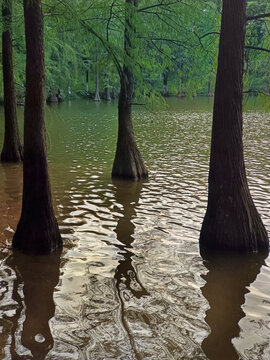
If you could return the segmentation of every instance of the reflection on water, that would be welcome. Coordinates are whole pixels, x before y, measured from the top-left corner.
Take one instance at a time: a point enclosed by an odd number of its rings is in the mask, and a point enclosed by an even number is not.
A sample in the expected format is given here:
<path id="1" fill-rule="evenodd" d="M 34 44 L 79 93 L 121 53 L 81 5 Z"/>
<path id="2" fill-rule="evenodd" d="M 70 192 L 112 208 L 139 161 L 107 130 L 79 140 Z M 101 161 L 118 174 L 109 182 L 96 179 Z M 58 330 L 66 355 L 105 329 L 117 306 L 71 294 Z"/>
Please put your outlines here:
<path id="1" fill-rule="evenodd" d="M 268 254 L 235 255 L 231 254 L 216 254 L 211 255 L 203 254 L 204 263 L 209 272 L 202 277 L 207 281 L 202 289 L 202 293 L 208 301 L 210 308 L 206 313 L 206 323 L 210 326 L 211 332 L 207 338 L 202 342 L 202 347 L 209 360 L 238 360 L 240 355 L 232 344 L 232 339 L 239 336 L 240 333 L 239 320 L 245 316 L 242 306 L 245 301 L 245 296 L 248 292 L 248 286 L 255 281 Z"/>
<path id="2" fill-rule="evenodd" d="M 54 316 L 55 306 L 53 299 L 53 293 L 59 279 L 60 257 L 60 253 L 56 253 L 48 256 L 29 256 L 16 252 L 12 253 L 1 266 L 1 274 L 3 278 L 1 285 L 1 305 L 0 307 L 2 331 L 4 335 L 1 342 L 4 359 L 35 359 L 40 360 L 45 358 L 54 343 L 49 326 L 49 320 Z"/>
<path id="3" fill-rule="evenodd" d="M 135 238 L 133 238 L 135 226 L 132 220 L 136 215 L 135 209 L 138 204 L 143 183 L 142 181 L 134 182 L 114 180 L 112 181 L 115 186 L 115 200 L 122 205 L 122 212 L 123 216 L 119 218 L 115 231 L 117 238 L 121 244 L 117 245 L 123 256 L 123 258 L 119 260 L 119 264 L 115 271 L 116 287 L 121 305 L 121 315 L 122 323 L 129 337 L 132 349 L 137 359 L 141 359 L 140 355 L 137 351 L 135 342 L 131 332 L 130 332 L 128 323 L 125 318 L 125 301 L 126 291 L 130 291 L 132 295 L 138 298 L 142 296 L 149 295 L 138 278 L 136 271 L 133 266 L 131 257 L 135 255 L 132 252 L 132 244 Z"/>
<path id="4" fill-rule="evenodd" d="M 149 181 L 139 182 L 112 181 L 110 175 L 115 149 L 117 130 L 117 103 L 97 105 L 89 101 L 72 102 L 46 108 L 46 121 L 48 140 L 49 169 L 56 213 L 64 243 L 59 270 L 59 258 L 28 258 L 7 250 L 6 242 L 10 243 L 20 214 L 22 189 L 22 164 L 0 164 L 0 242 L 1 246 L 0 255 L 0 347 L 7 355 L 0 355 L 0 359 L 85 360 L 124 359 L 212 359 L 227 355 L 226 360 L 235 360 L 238 353 L 242 360 L 268 360 L 270 356 L 270 278 L 269 257 L 263 263 L 263 259 L 202 259 L 199 252 L 198 239 L 207 199 L 207 185 L 211 124 L 211 99 L 186 100 L 170 99 L 172 107 L 156 112 L 148 112 L 137 107 L 134 111 L 134 126 L 138 143 L 150 172 Z M 244 116 L 244 127 L 247 170 L 251 191 L 268 230 L 270 232 L 270 180 L 268 176 L 270 168 L 270 129 L 269 114 L 254 109 Z M 3 136 L 3 122 L 0 122 L 0 141 Z M 22 109 L 19 109 L 19 120 L 22 125 Z"/>
<path id="5" fill-rule="evenodd" d="M 135 226 L 132 220 L 136 215 L 135 209 L 138 204 L 143 183 L 142 181 L 136 182 L 113 180 L 113 184 L 115 185 L 115 198 L 117 202 L 122 205 L 122 210 L 123 216 L 119 218 L 115 231 L 117 238 L 121 244 L 117 245 L 124 258 L 119 260 L 119 264 L 115 271 L 116 286 L 119 293 L 120 298 L 122 298 L 121 291 L 121 283 L 124 283 L 126 288 L 131 291 L 133 295 L 139 298 L 144 295 L 148 295 L 141 282 L 138 278 L 135 270 L 132 264 L 132 244 L 135 238 L 133 238 Z"/>

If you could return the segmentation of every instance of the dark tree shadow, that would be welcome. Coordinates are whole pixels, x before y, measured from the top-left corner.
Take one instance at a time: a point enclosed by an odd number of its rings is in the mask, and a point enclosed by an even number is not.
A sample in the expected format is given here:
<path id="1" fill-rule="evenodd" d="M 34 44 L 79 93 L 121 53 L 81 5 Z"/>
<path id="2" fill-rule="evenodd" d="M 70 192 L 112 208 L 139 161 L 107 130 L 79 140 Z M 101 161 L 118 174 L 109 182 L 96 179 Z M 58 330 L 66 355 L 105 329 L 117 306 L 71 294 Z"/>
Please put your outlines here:
<path id="1" fill-rule="evenodd" d="M 245 316 L 242 306 L 245 302 L 245 296 L 249 291 L 247 287 L 254 282 L 263 265 L 268 253 L 252 254 L 237 254 L 219 253 L 211 254 L 201 253 L 204 260 L 204 266 L 208 269 L 208 273 L 202 276 L 206 282 L 202 289 L 202 293 L 209 303 L 210 308 L 206 313 L 206 321 L 212 331 L 202 344 L 202 348 L 204 352 L 209 360 L 239 360 L 239 355 L 232 343 L 232 339 L 239 336 L 240 331 L 239 324 L 240 319 Z"/>
<path id="2" fill-rule="evenodd" d="M 136 297 L 139 298 L 144 295 L 148 295 L 147 291 L 146 291 L 138 278 L 136 271 L 133 266 L 132 262 L 132 258 L 134 255 L 132 251 L 132 244 L 134 240 L 133 236 L 135 230 L 135 226 L 131 219 L 136 218 L 136 208 L 138 205 L 143 184 L 143 181 L 112 180 L 115 187 L 115 196 L 116 202 L 122 205 L 122 212 L 123 216 L 119 219 L 115 230 L 114 230 L 121 245 L 116 245 L 121 252 L 123 259 L 119 260 L 119 264 L 116 269 L 115 273 L 116 285 L 118 292 L 120 292 L 121 284 L 125 283 L 125 287 Z"/>
<path id="3" fill-rule="evenodd" d="M 50 255 L 42 256 L 31 256 L 25 255 L 16 251 L 6 260 L 6 264 L 16 271 L 16 279 L 13 288 L 13 299 L 19 304 L 15 318 L 17 323 L 13 324 L 11 352 L 13 358 L 17 358 L 15 354 L 17 351 L 16 338 L 18 331 L 19 323 L 23 318 L 23 308 L 25 312 L 25 318 L 20 336 L 22 345 L 31 351 L 33 359 L 38 360 L 44 359 L 53 346 L 54 342 L 49 325 L 49 320 L 54 316 L 55 310 L 55 304 L 53 299 L 53 295 L 55 287 L 58 283 L 59 279 L 60 257 L 61 253 L 57 252 Z M 29 359 L 29 356 L 19 358 L 25 358 Z"/>

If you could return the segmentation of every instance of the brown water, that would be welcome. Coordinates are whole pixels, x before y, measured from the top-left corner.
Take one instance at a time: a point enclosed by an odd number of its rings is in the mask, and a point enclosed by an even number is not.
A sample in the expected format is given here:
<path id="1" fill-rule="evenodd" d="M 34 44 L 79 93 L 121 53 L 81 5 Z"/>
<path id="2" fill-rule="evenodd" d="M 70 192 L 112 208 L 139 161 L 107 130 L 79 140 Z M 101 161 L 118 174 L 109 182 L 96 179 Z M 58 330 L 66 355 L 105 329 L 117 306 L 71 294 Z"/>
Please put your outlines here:
<path id="1" fill-rule="evenodd" d="M 149 180 L 137 183 L 111 180 L 110 175 L 116 140 L 117 104 L 97 104 L 90 102 L 73 102 L 47 108 L 46 118 L 51 182 L 56 212 L 64 242 L 64 252 L 50 256 L 31 257 L 11 252 L 8 248 L 20 214 L 22 183 L 22 165 L 0 165 L 0 352 L 0 359 L 94 359 L 213 359 L 217 360 L 246 359 L 270 359 L 270 259 L 260 256 L 200 258 L 198 239 L 207 199 L 207 179 L 212 105 L 205 99 L 193 101 L 170 99 L 171 107 L 154 113 L 135 108 L 134 120 L 138 143 L 150 173 Z M 269 232 L 270 230 L 270 154 L 269 148 L 270 126 L 270 114 L 252 107 L 245 115 L 245 139 L 247 172 L 252 193 Z M 0 139 L 2 145 L 3 128 L 1 120 Z M 18 113 L 22 119 L 22 108 Z"/>

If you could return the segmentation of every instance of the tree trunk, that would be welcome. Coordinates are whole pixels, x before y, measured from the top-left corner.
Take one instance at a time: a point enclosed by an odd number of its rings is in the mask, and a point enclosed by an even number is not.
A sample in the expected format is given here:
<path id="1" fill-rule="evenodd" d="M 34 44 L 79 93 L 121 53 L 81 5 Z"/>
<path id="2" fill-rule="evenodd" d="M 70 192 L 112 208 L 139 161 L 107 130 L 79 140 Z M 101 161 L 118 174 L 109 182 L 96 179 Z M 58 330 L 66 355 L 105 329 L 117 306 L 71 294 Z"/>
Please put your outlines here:
<path id="1" fill-rule="evenodd" d="M 4 102 L 5 124 L 4 144 L 1 155 L 1 161 L 6 162 L 17 162 L 21 161 L 23 157 L 17 120 L 16 107 L 16 99 L 14 82 L 13 67 L 12 33 L 12 0 L 3 0 L 2 5 L 2 20 L 3 24 L 2 43 L 2 62 L 4 86 Z"/>
<path id="2" fill-rule="evenodd" d="M 13 239 L 13 246 L 25 252 L 32 253 L 49 253 L 62 246 L 61 238 L 53 209 L 48 173 L 46 153 L 46 139 L 44 119 L 45 71 L 44 61 L 43 18 L 41 0 L 24 0 L 25 33 L 26 39 L 26 96 L 24 120 L 24 145 L 23 190 L 23 200 L 21 217 Z"/>
<path id="3" fill-rule="evenodd" d="M 86 94 L 88 94 L 89 90 L 89 74 L 87 69 L 86 71 Z"/>
<path id="4" fill-rule="evenodd" d="M 98 102 L 102 99 L 100 99 L 99 88 L 99 76 L 97 72 L 96 77 L 96 88 L 94 101 Z"/>
<path id="5" fill-rule="evenodd" d="M 109 77 L 107 73 L 106 75 L 106 81 L 105 96 L 105 100 L 107 101 L 111 101 L 111 95 L 109 83 Z"/>
<path id="6" fill-rule="evenodd" d="M 211 91 L 211 81 L 209 78 L 208 87 L 208 97 L 212 97 L 213 95 Z"/>
<path id="7" fill-rule="evenodd" d="M 166 97 L 168 96 L 167 85 L 168 79 L 168 75 L 167 73 L 163 73 L 163 96 Z"/>
<path id="8" fill-rule="evenodd" d="M 242 137 L 242 87 L 245 31 L 246 13 L 246 0 L 223 0 L 221 31 L 213 116 L 212 139 L 210 160 L 208 204 L 200 235 L 200 246 L 209 249 L 224 249 L 254 252 L 263 249 L 268 249 L 269 245 L 267 233 L 251 197 L 247 182 L 244 161 Z"/>
<path id="9" fill-rule="evenodd" d="M 118 137 L 116 153 L 111 176 L 121 178 L 140 179 L 148 176 L 147 170 L 144 164 L 136 143 L 134 133 L 132 121 L 132 105 L 134 82 L 132 70 L 130 66 L 132 62 L 132 54 L 134 46 L 132 43 L 133 38 L 135 34 L 134 15 L 135 9 L 138 5 L 138 0 L 126 0 L 126 13 L 125 26 L 124 47 L 125 55 L 128 60 L 126 64 L 124 64 L 121 79 L 121 86 L 118 103 Z"/>
<path id="10" fill-rule="evenodd" d="M 111 99 L 110 88 L 108 87 L 106 87 L 105 92 L 105 100 L 107 101 L 111 101 Z"/>

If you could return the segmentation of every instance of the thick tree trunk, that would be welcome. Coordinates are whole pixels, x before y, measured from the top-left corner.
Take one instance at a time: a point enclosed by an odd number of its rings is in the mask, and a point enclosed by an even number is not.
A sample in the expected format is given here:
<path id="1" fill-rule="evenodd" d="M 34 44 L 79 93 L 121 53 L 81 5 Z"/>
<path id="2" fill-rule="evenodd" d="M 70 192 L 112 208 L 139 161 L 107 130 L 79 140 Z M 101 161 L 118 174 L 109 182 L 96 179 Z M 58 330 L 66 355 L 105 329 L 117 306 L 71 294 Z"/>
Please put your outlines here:
<path id="1" fill-rule="evenodd" d="M 100 99 L 99 88 L 99 76 L 97 72 L 96 77 L 96 88 L 94 101 L 98 102 L 102 99 Z"/>
<path id="2" fill-rule="evenodd" d="M 144 178 L 148 176 L 148 172 L 144 164 L 136 143 L 134 133 L 132 121 L 132 105 L 134 82 L 132 71 L 129 64 L 124 64 L 121 81 L 121 86 L 118 104 L 118 136 L 116 153 L 111 176 L 120 178 L 139 179 Z M 135 9 L 138 5 L 138 0 L 126 0 L 126 13 L 124 50 L 127 58 L 131 61 L 132 57 L 133 46 L 132 41 L 135 33 L 134 18 L 134 13 Z"/>
<path id="3" fill-rule="evenodd" d="M 26 94 L 24 132 L 24 145 L 23 190 L 23 200 L 21 217 L 15 234 L 13 240 L 13 246 L 25 252 L 32 253 L 49 253 L 62 246 L 61 238 L 53 209 L 47 166 L 46 151 L 46 139 L 44 119 L 44 90 L 45 78 L 44 55 L 43 32 L 43 17 L 41 5 L 41 0 L 34 0 L 32 1 L 24 0 L 25 33 L 26 37 Z"/>
<path id="4" fill-rule="evenodd" d="M 242 87 L 246 10 L 246 0 L 223 0 L 223 7 L 220 42 L 213 117 L 212 139 L 210 161 L 209 182 L 208 205 L 200 236 L 200 246 L 210 249 L 225 249 L 254 252 L 263 249 L 268 249 L 269 243 L 267 234 L 250 194 L 247 182 L 244 161 L 242 137 Z"/>
<path id="5" fill-rule="evenodd" d="M 5 124 L 4 144 L 1 155 L 1 161 L 6 162 L 18 162 L 22 160 L 22 151 L 17 120 L 16 107 L 16 99 L 14 82 L 13 67 L 12 31 L 11 33 L 12 25 L 12 0 L 3 0 L 2 5 L 2 20 L 3 24 L 2 41 L 2 62 L 4 86 L 4 102 Z"/>
<path id="6" fill-rule="evenodd" d="M 139 151 L 136 144 L 132 122 L 132 107 L 125 95 L 125 91 L 121 89 L 118 102 L 118 119 L 119 123 L 118 130 L 118 137 L 116 153 L 112 171 L 112 176 L 114 177 L 136 179 L 146 178 L 148 174 Z"/>

